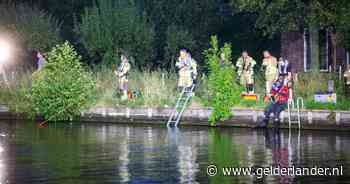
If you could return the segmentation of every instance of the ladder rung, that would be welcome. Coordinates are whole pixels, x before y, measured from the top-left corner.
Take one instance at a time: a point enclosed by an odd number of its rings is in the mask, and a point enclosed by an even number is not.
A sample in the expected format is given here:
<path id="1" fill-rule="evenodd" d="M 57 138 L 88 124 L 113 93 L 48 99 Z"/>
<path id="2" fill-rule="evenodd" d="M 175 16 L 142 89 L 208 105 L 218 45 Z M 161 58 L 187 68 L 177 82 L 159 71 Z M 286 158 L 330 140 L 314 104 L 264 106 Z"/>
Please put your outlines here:
<path id="1" fill-rule="evenodd" d="M 299 124 L 299 122 L 297 121 L 292 121 L 289 123 L 294 124 Z"/>

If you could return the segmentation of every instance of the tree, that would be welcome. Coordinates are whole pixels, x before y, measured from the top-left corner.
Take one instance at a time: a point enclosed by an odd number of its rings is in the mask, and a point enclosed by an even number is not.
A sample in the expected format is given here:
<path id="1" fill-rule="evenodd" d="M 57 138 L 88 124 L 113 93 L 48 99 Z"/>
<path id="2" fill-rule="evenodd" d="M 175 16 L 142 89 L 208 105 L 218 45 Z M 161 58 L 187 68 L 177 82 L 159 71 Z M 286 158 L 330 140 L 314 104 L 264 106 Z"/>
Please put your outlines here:
<path id="1" fill-rule="evenodd" d="M 308 29 L 314 30 L 317 29 L 323 29 L 329 31 L 331 34 L 332 42 L 334 46 L 333 55 L 333 61 L 336 62 L 336 46 L 340 43 L 348 48 L 350 44 L 350 27 L 348 23 L 350 19 L 349 16 L 350 1 L 346 0 L 336 0 L 338 1 L 330 0 L 277 0 L 273 1 L 269 0 L 231 0 L 234 7 L 240 12 L 246 12 L 258 16 L 255 24 L 257 29 L 263 30 L 265 34 L 270 35 L 281 33 L 281 32 Z M 336 63 L 333 63 L 334 68 Z"/>
<path id="2" fill-rule="evenodd" d="M 309 3 L 312 14 L 310 13 L 308 18 L 311 23 L 315 24 L 322 29 L 328 30 L 331 34 L 331 39 L 333 47 L 333 68 L 335 72 L 335 70 L 337 59 L 337 45 L 341 45 L 349 49 L 350 44 L 349 39 L 350 41 L 350 26 L 348 22 L 350 21 L 350 15 L 349 11 L 350 6 L 350 2 L 346 0 L 339 0 L 335 1 L 329 0 L 314 0 Z"/>
<path id="3" fill-rule="evenodd" d="M 126 0 L 116 2 L 112 0 L 97 0 L 92 8 L 86 8 L 84 14 L 83 13 L 81 23 L 76 23 L 76 28 L 77 32 L 81 38 L 81 40 L 91 56 L 92 56 L 98 53 L 102 56 L 104 64 L 110 64 L 114 62 L 120 54 L 126 52 L 136 60 L 136 65 L 140 67 L 145 65 L 154 58 L 153 51 L 154 30 L 152 25 L 142 14 L 134 3 Z"/>
<path id="4" fill-rule="evenodd" d="M 271 35 L 282 32 L 288 30 L 298 30 L 306 25 L 306 21 L 305 16 L 307 13 L 307 7 L 305 3 L 301 0 L 277 0 L 273 1 L 267 0 L 231 0 L 234 8 L 238 10 L 237 13 L 249 13 L 253 16 L 256 16 L 256 20 L 255 24 L 256 28 L 263 31 L 265 35 Z"/>
<path id="5" fill-rule="evenodd" d="M 157 55 L 160 59 L 169 58 L 167 50 L 169 38 L 168 31 L 176 26 L 181 31 L 187 32 L 193 39 L 196 43 L 192 49 L 194 57 L 200 62 L 202 61 L 202 51 L 207 48 L 209 43 L 208 41 L 211 34 L 215 34 L 219 29 L 222 24 L 222 17 L 220 14 L 220 9 L 223 4 L 221 0 L 188 0 L 184 1 L 174 0 L 148 0 L 146 1 L 140 0 L 137 2 L 143 2 L 142 5 L 144 7 L 146 14 L 153 22 L 155 27 Z M 177 40 L 181 40 L 182 34 L 177 34 L 172 37 L 181 36 Z M 193 47 L 191 46 L 187 46 L 185 42 L 182 46 L 187 47 Z"/>
<path id="6" fill-rule="evenodd" d="M 64 39 L 67 40 L 75 41 L 76 35 L 75 35 L 73 30 L 74 26 L 74 21 L 76 17 L 83 13 L 85 7 L 93 5 L 92 4 L 93 0 L 58 0 L 60 1 L 54 0 L 3 0 L 8 2 L 9 3 L 17 5 L 17 4 L 26 3 L 31 5 L 35 5 L 37 7 L 41 10 L 48 12 L 57 18 L 62 23 L 61 28 L 61 34 Z"/>
<path id="7" fill-rule="evenodd" d="M 16 41 L 18 45 L 24 49 L 34 49 L 39 50 L 43 52 L 47 51 L 56 44 L 60 41 L 60 37 L 59 33 L 60 29 L 60 22 L 51 15 L 35 7 L 30 6 L 26 4 L 19 4 L 18 5 L 1 3 L 0 6 L 0 28 L 2 33 L 7 32 L 12 39 Z"/>
<path id="8" fill-rule="evenodd" d="M 178 26 L 172 25 L 168 27 L 166 34 L 166 38 L 165 55 L 164 59 L 165 63 L 162 65 L 167 67 L 165 68 L 170 68 L 175 66 L 175 63 L 177 59 L 176 56 L 179 51 L 182 47 L 185 47 L 191 51 L 192 51 L 196 48 L 196 43 L 192 35 L 188 31 L 183 28 L 182 28 Z"/>

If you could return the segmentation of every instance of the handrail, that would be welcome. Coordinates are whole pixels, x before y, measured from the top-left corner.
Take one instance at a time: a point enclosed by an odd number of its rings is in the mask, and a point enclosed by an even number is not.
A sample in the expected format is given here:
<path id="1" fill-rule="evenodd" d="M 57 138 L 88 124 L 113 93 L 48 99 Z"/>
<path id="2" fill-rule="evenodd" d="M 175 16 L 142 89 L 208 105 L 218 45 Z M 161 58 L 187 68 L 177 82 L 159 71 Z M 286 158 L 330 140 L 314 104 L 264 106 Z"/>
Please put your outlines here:
<path id="1" fill-rule="evenodd" d="M 297 115 L 297 119 L 296 123 L 298 123 L 298 127 L 300 130 L 301 126 L 301 122 L 300 107 L 303 109 L 304 109 L 304 101 L 302 97 L 298 97 L 296 100 L 296 107 Z M 289 125 L 289 129 L 291 128 L 291 124 L 294 123 L 291 118 L 292 110 L 293 109 L 295 104 L 293 99 L 289 99 L 291 100 L 288 100 L 288 117 Z M 291 110 L 291 106 L 292 104 L 292 108 Z"/>

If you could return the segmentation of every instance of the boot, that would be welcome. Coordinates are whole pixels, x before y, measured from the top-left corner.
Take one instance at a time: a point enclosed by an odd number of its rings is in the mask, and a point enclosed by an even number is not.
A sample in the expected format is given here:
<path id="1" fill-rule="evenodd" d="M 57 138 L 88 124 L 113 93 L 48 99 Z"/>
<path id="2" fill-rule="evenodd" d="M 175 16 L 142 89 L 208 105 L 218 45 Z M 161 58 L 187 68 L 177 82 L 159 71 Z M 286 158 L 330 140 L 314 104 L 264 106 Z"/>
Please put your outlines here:
<path id="1" fill-rule="evenodd" d="M 279 129 L 280 127 L 280 121 L 277 117 L 277 119 L 274 119 L 273 125 L 275 129 Z"/>
<path id="2" fill-rule="evenodd" d="M 246 94 L 250 94 L 250 85 L 248 83 L 246 86 Z"/>
<path id="3" fill-rule="evenodd" d="M 267 128 L 267 127 L 269 120 L 268 118 L 264 118 L 263 120 L 259 122 L 256 126 L 253 127 L 255 128 Z"/>
<path id="4" fill-rule="evenodd" d="M 246 88 L 245 94 L 249 94 L 250 90 L 249 83 L 248 85 L 247 83 Z"/>
<path id="5" fill-rule="evenodd" d="M 249 84 L 248 87 L 249 88 L 248 91 L 249 89 L 248 93 L 250 94 L 254 94 L 254 88 L 253 84 Z"/>
<path id="6" fill-rule="evenodd" d="M 127 91 L 123 91 L 123 96 L 122 94 L 121 100 L 124 101 L 128 99 Z"/>

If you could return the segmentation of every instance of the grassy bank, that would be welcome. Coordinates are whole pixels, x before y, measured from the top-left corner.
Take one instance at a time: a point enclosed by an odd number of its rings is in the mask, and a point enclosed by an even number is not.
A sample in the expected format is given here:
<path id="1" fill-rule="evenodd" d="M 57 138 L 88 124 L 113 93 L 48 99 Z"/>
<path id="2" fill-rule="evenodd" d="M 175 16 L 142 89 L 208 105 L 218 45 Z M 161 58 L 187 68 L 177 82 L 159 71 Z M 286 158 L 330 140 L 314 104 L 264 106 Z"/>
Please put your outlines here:
<path id="1" fill-rule="evenodd" d="M 97 82 L 97 90 L 95 100 L 93 107 L 172 107 L 175 103 L 178 92 L 176 88 L 177 84 L 177 74 L 173 72 L 169 72 L 161 70 L 153 71 L 134 71 L 129 74 L 129 88 L 133 91 L 137 91 L 141 94 L 137 98 L 127 101 L 121 101 L 117 88 L 118 87 L 116 78 L 111 69 L 107 68 L 93 68 L 94 77 Z M 313 101 L 313 93 L 327 90 L 327 81 L 334 78 L 335 74 L 319 73 L 304 73 L 299 75 L 294 85 L 295 93 L 295 97 L 303 97 L 305 101 L 305 108 L 311 109 L 346 110 L 350 110 L 350 99 L 345 97 L 344 88 L 341 81 L 334 83 L 338 98 L 338 104 L 326 103 L 317 103 Z M 0 103 L 8 106 L 13 112 L 28 113 L 32 112 L 32 104 L 30 96 L 31 77 L 31 73 L 27 72 L 20 72 L 12 76 L 17 80 L 11 80 L 6 84 L 1 82 L 0 93 Z M 209 97 L 207 83 L 207 77 L 203 74 L 200 78 L 198 86 L 196 90 L 196 96 L 193 101 L 196 107 L 209 107 L 208 101 Z M 256 91 L 261 97 L 258 102 L 247 101 L 241 100 L 237 107 L 246 108 L 253 108 L 257 109 L 264 108 L 265 105 L 262 99 L 262 95 L 264 92 L 264 81 L 262 75 L 256 75 Z"/>

